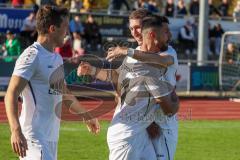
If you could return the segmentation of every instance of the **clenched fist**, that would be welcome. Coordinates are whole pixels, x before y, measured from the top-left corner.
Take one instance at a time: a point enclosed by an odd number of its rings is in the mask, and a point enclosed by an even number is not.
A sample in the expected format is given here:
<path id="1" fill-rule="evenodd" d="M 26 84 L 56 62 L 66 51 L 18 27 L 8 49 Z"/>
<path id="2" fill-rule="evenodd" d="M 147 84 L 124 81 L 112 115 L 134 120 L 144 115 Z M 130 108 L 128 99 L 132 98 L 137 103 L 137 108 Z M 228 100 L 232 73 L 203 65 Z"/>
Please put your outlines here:
<path id="1" fill-rule="evenodd" d="M 77 74 L 78 76 L 87 75 L 91 75 L 92 70 L 93 66 L 92 66 L 87 62 L 81 62 L 78 67 L 77 70 Z"/>

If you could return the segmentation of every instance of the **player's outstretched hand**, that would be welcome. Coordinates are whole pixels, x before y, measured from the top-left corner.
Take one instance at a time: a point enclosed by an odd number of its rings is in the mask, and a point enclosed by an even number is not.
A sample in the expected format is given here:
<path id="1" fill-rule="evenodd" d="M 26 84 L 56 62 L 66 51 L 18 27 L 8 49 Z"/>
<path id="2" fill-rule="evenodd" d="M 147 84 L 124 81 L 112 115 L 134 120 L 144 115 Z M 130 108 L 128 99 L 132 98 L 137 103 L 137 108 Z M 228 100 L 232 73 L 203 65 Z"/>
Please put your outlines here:
<path id="1" fill-rule="evenodd" d="M 147 131 L 150 138 L 153 139 L 154 139 L 160 136 L 160 127 L 154 122 L 152 123 L 147 127 Z"/>
<path id="2" fill-rule="evenodd" d="M 81 62 L 78 67 L 77 70 L 77 75 L 79 76 L 86 75 L 90 75 L 91 74 L 92 66 L 87 62 Z"/>
<path id="3" fill-rule="evenodd" d="M 87 127 L 89 131 L 90 132 L 96 134 L 98 134 L 100 131 L 100 125 L 98 121 L 99 120 L 95 118 L 90 120 L 85 121 L 86 125 L 87 123 Z"/>
<path id="4" fill-rule="evenodd" d="M 21 131 L 13 131 L 11 135 L 11 145 L 14 152 L 18 154 L 18 156 L 22 157 L 22 158 L 26 156 L 26 151 L 28 148 L 26 139 L 22 133 Z"/>
<path id="5" fill-rule="evenodd" d="M 128 48 L 124 47 L 121 47 L 117 46 L 118 47 L 112 47 L 108 49 L 107 55 L 106 59 L 110 62 L 111 62 L 115 59 L 121 57 L 127 56 L 127 52 Z"/>

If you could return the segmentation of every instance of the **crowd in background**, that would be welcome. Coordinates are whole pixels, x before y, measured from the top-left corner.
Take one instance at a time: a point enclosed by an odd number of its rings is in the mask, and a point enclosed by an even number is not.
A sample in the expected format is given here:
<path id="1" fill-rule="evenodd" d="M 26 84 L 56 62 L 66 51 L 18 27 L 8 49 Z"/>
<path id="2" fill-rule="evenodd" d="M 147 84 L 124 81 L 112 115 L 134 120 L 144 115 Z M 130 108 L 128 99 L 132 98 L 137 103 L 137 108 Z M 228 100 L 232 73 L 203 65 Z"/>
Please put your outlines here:
<path id="1" fill-rule="evenodd" d="M 88 16 L 84 24 L 82 22 L 79 15 L 76 15 L 70 20 L 69 25 L 69 31 L 68 35 L 64 38 L 64 45 L 55 49 L 55 53 L 56 52 L 62 55 L 62 57 L 67 58 L 78 56 L 80 56 L 84 54 L 86 50 L 93 51 L 97 51 L 101 52 L 102 44 L 102 39 L 101 35 L 99 31 L 99 27 L 92 16 L 93 15 L 88 15 Z M 13 61 L 14 59 L 9 57 L 19 56 L 23 50 L 33 43 L 37 39 L 36 24 L 36 12 L 31 12 L 28 17 L 26 17 L 23 23 L 20 34 L 15 34 L 10 30 L 6 31 L 5 37 L 1 38 L 2 40 L 3 38 L 6 40 L 1 42 L 0 52 L 0 56 L 7 57 L 3 59 L 7 62 Z M 102 55 L 97 55 L 100 56 Z"/>
<path id="2" fill-rule="evenodd" d="M 179 49 L 177 50 L 186 56 L 184 57 L 196 57 L 197 52 L 198 36 L 198 23 L 197 19 L 193 19 L 195 20 L 187 20 L 185 25 L 181 27 L 178 34 L 177 41 L 178 45 L 176 47 Z M 212 26 L 209 22 L 208 27 L 208 51 L 207 56 L 208 54 L 208 59 L 218 59 L 219 57 L 221 46 L 221 42 L 222 36 L 224 33 L 225 32 L 220 23 L 218 23 Z"/>
<path id="3" fill-rule="evenodd" d="M 134 10 L 140 8 L 145 8 L 152 12 L 157 13 L 171 17 L 182 15 L 199 15 L 200 1 L 198 0 L 0 0 L 0 3 L 3 7 L 5 3 L 13 7 L 18 8 L 22 7 L 27 8 L 34 6 L 38 6 L 46 4 L 61 5 L 68 8 L 73 12 L 79 12 L 94 11 L 95 9 L 108 10 L 108 13 L 123 13 L 120 11 L 129 11 Z M 232 16 L 236 22 L 240 14 L 240 2 L 236 2 L 236 4 L 232 4 L 232 0 L 215 0 L 219 3 L 213 3 L 213 0 L 208 0 L 209 8 L 209 15 L 212 16 L 227 17 Z M 234 5 L 233 9 L 231 9 L 230 5 Z"/>
<path id="4" fill-rule="evenodd" d="M 155 0 L 108 0 L 108 14 L 122 14 L 122 11 L 128 11 L 140 8 L 145 8 L 154 13 L 160 13 L 170 17 L 183 16 L 190 15 L 190 17 L 195 17 L 190 20 L 187 20 L 185 25 L 180 28 L 177 39 L 173 43 L 179 54 L 181 59 L 196 58 L 198 35 L 198 20 L 195 16 L 199 15 L 199 0 L 165 0 L 167 1 Z M 33 7 L 33 11 L 29 15 L 24 21 L 19 35 L 14 34 L 10 30 L 6 33 L 4 42 L 0 41 L 1 45 L 0 51 L 0 56 L 18 56 L 24 48 L 36 41 L 37 33 L 35 28 L 36 24 L 36 13 L 38 9 L 38 6 L 45 4 L 62 5 L 69 7 L 72 12 L 81 12 L 90 11 L 97 2 L 93 0 L 35 0 L 37 1 L 30 0 L 12 0 L 11 5 L 16 8 L 29 6 Z M 76 15 L 70 20 L 69 27 L 69 33 L 64 40 L 64 46 L 60 48 L 56 48 L 56 52 L 60 53 L 64 57 L 72 57 L 82 55 L 86 53 L 86 51 L 98 51 L 98 53 L 102 52 L 103 41 L 100 32 L 100 27 L 95 21 L 92 15 L 89 14 L 85 22 L 82 21 L 80 16 Z M 209 22 L 209 42 L 208 59 L 218 59 L 221 45 L 221 39 L 224 31 L 220 23 L 213 26 Z M 237 21 L 240 14 L 240 1 L 238 1 L 232 13 L 229 12 L 230 5 L 228 0 L 222 0 L 218 6 L 214 5 L 213 4 L 212 0 L 208 0 L 209 6 L 209 16 L 225 17 L 233 15 L 235 21 Z M 11 3 L 6 0 L 0 0 L 0 4 Z M 103 56 L 101 53 L 97 56 Z M 11 61 L 11 59 L 7 59 L 6 61 Z"/>

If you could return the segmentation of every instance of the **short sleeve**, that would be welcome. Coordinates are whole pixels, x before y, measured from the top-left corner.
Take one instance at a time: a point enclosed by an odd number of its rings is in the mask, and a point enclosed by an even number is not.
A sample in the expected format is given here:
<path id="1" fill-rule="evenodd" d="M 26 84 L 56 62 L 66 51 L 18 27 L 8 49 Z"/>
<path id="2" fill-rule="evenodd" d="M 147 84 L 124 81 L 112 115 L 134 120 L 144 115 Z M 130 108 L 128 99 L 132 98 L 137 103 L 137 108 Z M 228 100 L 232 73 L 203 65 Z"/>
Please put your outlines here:
<path id="1" fill-rule="evenodd" d="M 174 64 L 177 68 L 178 66 L 178 60 L 176 50 L 170 46 L 169 46 L 167 51 L 162 53 L 165 53 L 172 56 L 174 59 Z"/>
<path id="2" fill-rule="evenodd" d="M 155 77 L 151 76 L 146 76 L 144 77 L 144 81 L 147 91 L 155 98 L 157 98 L 165 96 L 169 94 L 173 91 L 174 88 L 173 87 L 169 82 L 162 80 L 159 79 Z"/>
<path id="3" fill-rule="evenodd" d="M 38 60 L 36 51 L 32 50 L 28 49 L 30 50 L 25 50 L 20 56 L 17 60 L 14 68 L 13 75 L 19 76 L 29 81 L 35 72 L 38 64 Z"/>

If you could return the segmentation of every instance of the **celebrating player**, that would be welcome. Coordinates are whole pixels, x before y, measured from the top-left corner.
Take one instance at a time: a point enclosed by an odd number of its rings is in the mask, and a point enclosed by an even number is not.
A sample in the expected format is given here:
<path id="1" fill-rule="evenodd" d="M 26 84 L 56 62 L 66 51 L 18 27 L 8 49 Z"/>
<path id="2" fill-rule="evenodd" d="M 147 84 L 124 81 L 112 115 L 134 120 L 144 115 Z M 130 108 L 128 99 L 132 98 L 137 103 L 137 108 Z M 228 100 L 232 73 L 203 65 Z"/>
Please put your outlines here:
<path id="1" fill-rule="evenodd" d="M 167 115 L 176 113 L 178 106 L 178 99 L 173 100 L 172 97 L 176 98 L 175 91 L 169 90 L 167 83 L 162 75 L 165 73 L 163 69 L 154 68 L 147 65 L 128 56 L 124 60 L 122 66 L 120 67 L 119 80 L 121 95 L 121 103 L 116 109 L 110 126 L 108 130 L 108 143 L 110 151 L 110 160 L 121 159 L 149 159 L 153 160 L 157 158 L 157 156 L 150 140 L 145 129 L 152 123 L 151 118 L 156 111 L 159 103 L 164 115 Z M 151 16 L 143 19 L 142 26 L 143 42 L 141 46 L 142 50 L 149 53 L 155 53 L 160 51 L 160 48 L 166 47 L 168 40 L 169 33 L 168 32 L 163 25 L 163 18 Z"/>
<path id="2" fill-rule="evenodd" d="M 91 74 L 101 80 L 106 80 L 110 81 L 112 79 L 114 83 L 118 83 L 116 82 L 118 79 L 118 74 L 117 70 L 108 70 L 98 69 L 94 67 L 93 67 L 86 63 L 82 63 L 80 66 L 78 72 L 80 76 L 82 73 L 87 74 Z M 130 27 L 132 35 L 136 38 L 137 41 L 140 45 L 142 42 L 142 36 L 140 32 L 141 32 L 141 19 L 147 15 L 148 14 L 146 10 L 142 9 L 135 11 L 130 15 Z M 156 58 L 161 59 L 157 61 L 155 60 L 156 63 L 157 64 L 163 62 L 165 62 L 165 64 L 160 64 L 160 66 L 165 66 L 171 64 L 171 58 L 165 54 L 160 55 L 150 54 L 146 54 L 143 52 L 137 52 L 137 57 L 140 58 L 144 59 L 145 61 L 151 59 L 157 59 Z M 113 156 L 116 158 L 114 151 L 112 151 L 112 153 L 110 155 L 111 159 L 115 159 L 111 156 Z M 142 58 L 142 56 L 145 57 L 147 58 Z M 116 139 L 117 139 L 117 134 L 116 136 L 115 134 Z M 119 154 L 121 155 L 121 153 L 117 153 Z M 121 136 L 118 137 L 119 138 L 120 137 L 121 139 Z M 124 154 L 122 155 L 123 157 L 124 155 Z"/>
<path id="3" fill-rule="evenodd" d="M 46 5 L 40 8 L 37 14 L 37 27 L 38 37 L 37 41 L 26 49 L 17 60 L 9 85 L 5 98 L 6 111 L 10 126 L 11 132 L 11 142 L 12 148 L 20 157 L 20 159 L 29 160 L 57 160 L 57 145 L 59 134 L 60 120 L 56 113 L 56 110 L 62 110 L 58 107 L 62 100 L 69 100 L 74 101 L 73 96 L 64 95 L 62 98 L 62 92 L 54 91 L 50 86 L 49 79 L 56 69 L 62 65 L 63 61 L 60 55 L 53 53 L 55 47 L 63 45 L 63 41 L 68 29 L 69 14 L 67 8 L 61 8 Z M 91 131 L 95 133 L 99 132 L 99 125 L 97 119 L 93 119 L 86 122 Z M 23 101 L 21 114 L 18 120 L 18 96 L 21 94 Z M 60 88 L 65 88 L 62 83 Z M 72 106 L 77 106 L 76 103 Z M 61 77 L 63 81 L 63 76 Z"/>
<path id="4" fill-rule="evenodd" d="M 157 156 L 163 158 L 172 160 L 176 151 L 177 142 L 178 134 L 178 123 L 176 115 L 169 117 L 161 113 L 161 110 L 158 110 L 156 114 L 157 118 L 156 123 L 157 121 L 158 127 L 154 122 L 148 129 L 149 133 L 153 138 L 153 142 Z M 167 55 L 171 55 L 174 59 L 174 64 L 167 66 L 167 71 L 164 76 L 166 81 L 172 84 L 170 85 L 176 86 L 176 74 L 178 63 L 176 52 L 171 46 L 165 44 L 165 45 L 158 49 L 160 50 L 162 56 Z M 143 13 L 143 17 L 141 17 L 134 21 L 130 19 L 130 29 L 133 37 L 135 38 L 139 45 L 138 49 L 141 49 L 140 44 L 141 46 L 143 40 L 141 32 L 141 19 L 145 17 Z M 118 57 L 126 56 L 128 49 L 126 48 L 117 47 L 115 48 L 111 48 L 107 58 L 113 60 Z M 168 33 L 168 44 L 171 38 L 171 33 L 168 26 L 169 20 L 165 17 L 160 17 L 163 22 L 163 30 Z M 144 62 L 154 66 L 158 66 L 159 60 L 155 58 L 149 60 L 150 56 L 146 57 Z M 138 15 L 143 12 L 141 10 L 137 10 L 133 12 L 132 11 L 132 15 Z M 139 58 L 139 54 L 137 51 L 133 51 L 138 54 L 133 54 L 133 58 Z M 158 56 L 158 54 L 150 54 L 152 55 Z M 162 134 L 158 135 L 160 131 Z M 156 130 L 160 130 L 157 133 Z M 140 30 L 139 28 L 140 25 Z M 160 66 L 161 69 L 161 65 Z"/>

